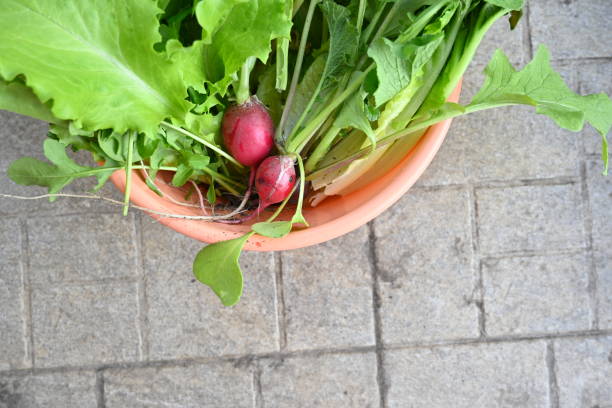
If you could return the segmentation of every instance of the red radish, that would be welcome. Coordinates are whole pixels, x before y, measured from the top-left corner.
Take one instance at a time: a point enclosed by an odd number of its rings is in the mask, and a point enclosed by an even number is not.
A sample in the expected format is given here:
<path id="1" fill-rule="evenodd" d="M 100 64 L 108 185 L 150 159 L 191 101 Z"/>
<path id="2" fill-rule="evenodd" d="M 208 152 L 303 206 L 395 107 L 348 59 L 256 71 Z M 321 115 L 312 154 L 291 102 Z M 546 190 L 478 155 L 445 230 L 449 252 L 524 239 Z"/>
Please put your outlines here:
<path id="1" fill-rule="evenodd" d="M 263 160 L 257 168 L 256 172 L 252 170 L 251 175 L 255 174 L 255 179 L 254 184 L 259 197 L 259 203 L 258 208 L 249 215 L 243 218 L 235 220 L 218 220 L 217 222 L 228 224 L 238 224 L 248 221 L 257 216 L 266 208 L 272 204 L 280 203 L 292 193 L 296 183 L 296 175 L 294 165 L 294 159 L 290 156 L 270 156 Z M 250 185 L 246 195 L 250 194 Z M 252 185 L 252 180 L 248 183 Z"/>
<path id="2" fill-rule="evenodd" d="M 294 159 L 289 156 L 272 156 L 267 158 L 258 166 L 255 178 L 255 186 L 259 196 L 260 202 L 258 212 L 272 204 L 278 203 L 284 200 L 287 196 L 291 194 L 296 182 L 296 175 L 294 165 Z"/>
<path id="3" fill-rule="evenodd" d="M 265 106 L 255 97 L 251 97 L 243 104 L 230 106 L 225 112 L 222 123 L 222 132 L 224 143 L 230 153 L 237 161 L 246 166 L 252 167 L 260 163 L 264 158 L 268 156 L 274 145 L 274 124 Z"/>

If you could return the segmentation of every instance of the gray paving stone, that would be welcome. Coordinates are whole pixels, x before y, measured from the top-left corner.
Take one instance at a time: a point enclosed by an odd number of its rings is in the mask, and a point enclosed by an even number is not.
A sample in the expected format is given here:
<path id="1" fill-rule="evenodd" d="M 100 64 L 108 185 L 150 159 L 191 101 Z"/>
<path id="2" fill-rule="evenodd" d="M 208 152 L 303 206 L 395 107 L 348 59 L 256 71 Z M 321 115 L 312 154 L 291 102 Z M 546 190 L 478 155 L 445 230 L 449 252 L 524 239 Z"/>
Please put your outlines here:
<path id="1" fill-rule="evenodd" d="M 334 408 L 338 407 L 349 408 L 379 407 L 379 396 L 377 382 L 376 356 L 373 352 L 363 354 L 340 354 L 284 358 L 282 361 L 271 361 L 263 367 L 261 378 L 261 385 L 263 397 L 263 402 L 262 406 L 280 408 Z"/>
<path id="2" fill-rule="evenodd" d="M 549 408 L 548 387 L 548 377 L 546 363 L 546 345 L 542 342 L 522 342 L 472 345 L 426 349 L 393 350 L 386 353 L 385 359 L 386 379 L 388 387 L 388 408 L 421 407 L 433 408 L 512 407 L 528 408 L 533 407 Z"/>
<path id="3" fill-rule="evenodd" d="M 21 267 L 17 264 L 9 265 L 0 262 L 0 369 L 27 368 L 30 364 L 27 350 L 27 342 L 25 330 L 23 279 Z"/>
<path id="4" fill-rule="evenodd" d="M 472 247 L 469 202 L 467 191 L 452 189 L 437 191 L 412 190 L 394 206 L 375 220 L 376 247 L 380 279 L 382 328 L 383 338 L 386 343 L 400 343 L 425 340 L 472 337 L 478 336 L 478 315 L 476 306 L 471 301 L 476 283 L 476 278 L 472 264 Z"/>
<path id="5" fill-rule="evenodd" d="M 596 57 L 606 57 L 612 55 L 612 43 L 606 40 L 610 38 L 610 22 L 609 17 L 612 13 L 612 3 L 608 0 L 538 0 L 529 2 L 530 8 L 530 25 L 534 47 L 539 44 L 545 44 L 551 49 L 553 59 Z"/>
<path id="6" fill-rule="evenodd" d="M 42 145 L 47 133 L 47 125 L 43 122 L 0 110 L 0 140 L 2 140 L 2 148 L 0 152 L 0 188 L 3 193 L 17 195 L 31 195 L 44 194 L 46 189 L 35 187 L 25 187 L 14 184 L 7 176 L 7 170 L 11 162 L 20 157 L 29 156 L 39 159 L 44 159 L 42 152 Z M 0 198 L 0 215 L 12 213 L 34 211 L 44 205 L 43 201 L 18 201 Z"/>
<path id="7" fill-rule="evenodd" d="M 588 94 L 605 92 L 608 96 L 612 96 L 612 62 L 606 61 L 586 61 L 580 63 L 580 68 L 577 72 L 578 79 L 580 86 L 580 90 L 582 94 Z M 584 139 L 585 150 L 587 154 L 601 154 L 601 135 L 588 125 L 581 135 Z M 608 139 L 612 144 L 612 136 L 608 135 Z"/>
<path id="8" fill-rule="evenodd" d="M 562 176 L 577 176 L 579 172 L 579 161 L 580 153 L 577 134 L 559 128 L 549 119 L 537 114 L 530 107 L 507 107 L 472 114 L 464 121 L 459 123 L 463 126 L 456 131 L 465 133 L 465 172 L 468 179 L 477 182 L 483 181 L 546 178 Z"/>
<path id="9" fill-rule="evenodd" d="M 601 163 L 597 161 L 588 161 L 587 166 L 587 178 L 591 209 L 593 241 L 593 249 L 597 278 L 598 311 L 600 328 L 612 328 L 612 219 L 609 214 L 612 207 L 612 176 L 601 176 Z"/>
<path id="10" fill-rule="evenodd" d="M 124 217 L 121 213 L 44 217 L 33 217 L 28 220 L 31 280 L 36 283 L 54 283 L 74 281 L 89 281 L 110 278 L 124 278 L 136 276 L 138 264 L 138 255 L 135 244 L 135 229 L 133 216 Z"/>
<path id="11" fill-rule="evenodd" d="M 504 188 L 487 188 L 477 189 L 476 194 L 478 213 L 480 248 L 483 254 L 491 253 L 527 250 L 546 250 L 585 247 L 583 213 L 579 185 L 556 185 L 540 186 L 536 185 Z"/>
<path id="12" fill-rule="evenodd" d="M 612 337 L 608 337 L 580 339 L 563 339 L 554 341 L 554 346 L 556 361 L 557 382 L 559 390 L 559 408 L 604 408 L 612 406 Z"/>
<path id="13" fill-rule="evenodd" d="M 45 188 L 31 186 L 20 186 L 12 182 L 8 177 L 6 172 L 11 162 L 25 156 L 33 157 L 42 160 L 46 160 L 43 154 L 43 142 L 46 137 L 48 128 L 46 123 L 34 119 L 0 110 L 0 140 L 2 140 L 2 148 L 0 152 L 0 191 L 5 194 L 28 196 L 34 196 L 47 193 Z M 95 211 L 114 211 L 121 212 L 120 207 L 98 200 L 59 198 L 56 202 L 50 203 L 47 199 L 35 200 L 21 200 L 0 198 L 0 215 L 15 214 L 29 214 L 33 213 L 56 214 Z M 63 192 L 79 194 L 88 193 L 96 184 L 96 179 L 80 179 L 65 188 Z M 99 194 L 121 200 L 121 195 L 110 183 L 101 190 Z M 75 155 L 80 163 L 91 165 L 90 155 L 84 151 Z"/>
<path id="14" fill-rule="evenodd" d="M 18 377 L 0 377 L 0 408 L 96 408 L 97 404 L 95 388 L 96 376 L 94 372 L 80 371 L 81 372 L 41 374 Z"/>
<path id="15" fill-rule="evenodd" d="M 30 365 L 27 349 L 27 345 L 25 329 L 25 302 L 23 269 L 20 261 L 21 257 L 21 232 L 19 220 L 0 219 L 0 369 L 25 368 Z"/>
<path id="16" fill-rule="evenodd" d="M 33 327 L 35 366 L 40 367 L 65 366 L 78 366 L 92 364 L 101 364 L 139 360 L 138 303 L 135 284 L 120 284 L 116 283 L 78 286 L 66 285 L 59 287 L 41 287 L 33 289 Z"/>
<path id="17" fill-rule="evenodd" d="M 128 370 L 109 370 L 104 372 L 106 408 L 163 408 L 170 407 L 193 408 L 241 407 L 248 408 L 253 407 L 253 376 L 249 369 L 240 368 L 229 363 L 214 363 L 210 364 L 181 367 L 134 369 Z"/>
<path id="18" fill-rule="evenodd" d="M 244 274 L 244 291 L 242 299 L 236 306 L 229 308 L 223 306 L 211 290 L 193 279 L 192 261 L 203 245 L 152 221 L 143 216 L 144 252 L 148 311 L 147 315 L 150 327 L 150 359 L 166 359 L 268 352 L 278 350 L 278 335 L 275 287 L 275 268 L 274 255 L 270 253 L 242 253 L 241 263 Z"/>
<path id="19" fill-rule="evenodd" d="M 369 250 L 368 227 L 362 227 L 356 231 L 332 241 L 309 248 L 282 253 L 283 276 L 287 331 L 288 348 L 295 350 L 315 348 L 361 346 L 375 344 L 372 304 L 372 272 L 368 258 Z"/>
<path id="20" fill-rule="evenodd" d="M 592 315 L 588 290 L 589 280 L 589 261 L 582 255 L 562 255 L 493 259 L 486 260 L 483 264 L 484 304 L 486 315 L 486 331 L 489 336 L 554 333 L 589 329 Z"/>
<path id="21" fill-rule="evenodd" d="M 466 159 L 465 150 L 470 142 L 470 135 L 462 130 L 469 125 L 465 123 L 473 119 L 468 116 L 454 119 L 447 135 L 440 149 L 429 166 L 416 183 L 417 186 L 435 186 L 457 184 L 462 184 L 467 181 L 466 168 Z"/>

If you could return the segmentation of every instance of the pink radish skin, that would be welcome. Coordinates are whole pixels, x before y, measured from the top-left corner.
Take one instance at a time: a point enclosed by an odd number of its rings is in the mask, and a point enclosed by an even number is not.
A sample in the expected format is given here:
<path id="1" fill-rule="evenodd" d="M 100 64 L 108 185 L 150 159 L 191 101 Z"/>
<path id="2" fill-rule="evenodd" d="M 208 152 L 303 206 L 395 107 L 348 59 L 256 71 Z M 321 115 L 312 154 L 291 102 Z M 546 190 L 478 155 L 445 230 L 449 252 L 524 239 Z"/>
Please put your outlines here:
<path id="1" fill-rule="evenodd" d="M 282 202 L 287 196 L 291 194 L 296 182 L 296 176 L 293 157 L 288 156 L 272 156 L 267 158 L 258 166 L 255 178 L 255 186 L 260 198 L 260 211 L 272 204 Z"/>
<path id="2" fill-rule="evenodd" d="M 294 165 L 294 159 L 289 156 L 270 156 L 263 160 L 255 172 L 252 170 L 251 175 L 255 174 L 255 188 L 259 196 L 259 203 L 258 208 L 249 215 L 243 218 L 235 220 L 218 220 L 217 222 L 228 224 L 239 224 L 250 220 L 258 216 L 264 209 L 273 204 L 281 202 L 291 194 L 296 183 L 296 175 Z M 246 194 L 250 194 L 250 186 Z"/>
<path id="3" fill-rule="evenodd" d="M 274 143 L 274 124 L 265 106 L 255 97 L 252 97 L 243 104 L 230 106 L 225 112 L 222 123 L 222 132 L 224 143 L 230 153 L 237 161 L 246 166 L 251 167 L 255 166 L 271 153 Z"/>

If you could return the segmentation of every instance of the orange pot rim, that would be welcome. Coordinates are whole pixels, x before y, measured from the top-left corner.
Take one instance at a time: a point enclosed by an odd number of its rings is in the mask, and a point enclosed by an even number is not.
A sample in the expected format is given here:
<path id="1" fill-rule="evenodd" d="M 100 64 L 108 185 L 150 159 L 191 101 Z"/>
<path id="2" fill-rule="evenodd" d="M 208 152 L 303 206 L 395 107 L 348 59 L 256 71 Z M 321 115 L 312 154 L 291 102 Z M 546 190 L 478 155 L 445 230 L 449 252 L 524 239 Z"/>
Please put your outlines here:
<path id="1" fill-rule="evenodd" d="M 319 244 L 341 236 L 362 226 L 378 216 L 401 198 L 415 183 L 432 161 L 443 142 L 451 124 L 450 119 L 431 126 L 414 148 L 407 154 L 405 158 L 386 174 L 377 180 L 358 190 L 340 198 L 332 197 L 330 207 L 337 203 L 350 207 L 355 206 L 349 212 L 320 224 L 294 231 L 282 238 L 268 238 L 254 234 L 245 245 L 245 250 L 264 251 L 274 251 L 295 249 Z M 148 214 L 164 225 L 182 234 L 206 243 L 212 243 L 239 237 L 250 230 L 250 225 L 230 225 L 213 222 L 177 219 Z M 160 212 L 176 214 L 197 214 L 194 210 L 179 206 L 159 196 L 150 190 L 138 172 L 134 171 L 132 179 L 131 200 L 134 204 Z M 117 171 L 111 176 L 111 180 L 122 192 L 125 188 L 125 171 Z M 448 100 L 455 102 L 458 100 L 461 87 L 460 83 Z M 316 212 L 319 207 L 315 207 L 311 212 Z"/>

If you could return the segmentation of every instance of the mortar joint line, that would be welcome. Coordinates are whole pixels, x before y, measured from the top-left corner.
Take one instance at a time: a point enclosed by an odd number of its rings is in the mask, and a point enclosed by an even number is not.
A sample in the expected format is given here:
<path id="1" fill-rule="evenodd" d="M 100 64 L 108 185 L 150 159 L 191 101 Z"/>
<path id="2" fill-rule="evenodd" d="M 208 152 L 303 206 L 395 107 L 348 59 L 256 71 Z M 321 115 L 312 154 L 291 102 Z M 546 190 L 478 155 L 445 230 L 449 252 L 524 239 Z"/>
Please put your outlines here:
<path id="1" fill-rule="evenodd" d="M 254 408 L 264 408 L 264 402 L 262 385 L 261 381 L 262 369 L 259 363 L 260 362 L 256 362 L 252 375 L 253 375 L 253 404 Z"/>
<path id="2" fill-rule="evenodd" d="M 27 342 L 26 346 L 27 352 L 32 368 L 35 368 L 34 335 L 33 310 L 33 288 L 31 278 L 30 249 L 29 232 L 26 220 L 20 217 L 18 217 L 21 237 L 21 257 L 20 261 L 22 270 L 24 289 L 24 305 L 25 337 L 24 342 Z"/>
<path id="3" fill-rule="evenodd" d="M 546 362 L 548 374 L 550 408 L 559 408 L 559 389 L 557 380 L 556 369 L 556 361 L 554 349 L 554 345 L 552 341 L 548 341 L 546 345 Z"/>
<path id="4" fill-rule="evenodd" d="M 287 324 L 286 307 L 285 303 L 284 286 L 283 261 L 281 251 L 274 253 L 275 259 L 275 280 L 276 302 L 276 309 L 277 319 L 279 350 L 284 352 L 287 348 L 288 343 Z"/>
<path id="5" fill-rule="evenodd" d="M 476 286 L 474 292 L 476 292 L 478 299 L 473 301 L 478 310 L 478 322 L 479 336 L 486 339 L 486 319 L 484 299 L 485 290 L 484 288 L 483 261 L 480 254 L 479 235 L 478 210 L 478 204 L 476 194 L 476 188 L 471 182 L 468 186 L 469 214 L 472 244 L 472 251 L 471 266 L 472 270 L 476 275 Z"/>
<path id="6" fill-rule="evenodd" d="M 375 339 L 375 350 L 377 366 L 377 383 L 379 391 L 380 404 L 380 408 L 387 408 L 387 402 L 388 385 L 386 382 L 386 378 L 384 366 L 384 345 L 382 329 L 382 322 L 380 309 L 382 298 L 381 300 L 379 281 L 379 267 L 378 256 L 376 250 L 377 241 L 373 222 L 371 220 L 368 224 L 369 257 L 372 283 L 372 299 Z"/>
<path id="7" fill-rule="evenodd" d="M 529 60 L 533 59 L 534 54 L 533 49 L 534 48 L 533 43 L 531 26 L 530 17 L 531 12 L 528 2 L 524 7 L 524 14 L 523 16 L 524 20 L 525 28 L 523 36 L 523 43 L 527 48 L 527 52 Z"/>
<path id="8" fill-rule="evenodd" d="M 104 369 L 97 369 L 96 372 L 96 378 L 95 389 L 97 405 L 97 408 L 106 408 L 105 382 L 104 373 Z"/>
<path id="9" fill-rule="evenodd" d="M 139 351 L 141 360 L 147 360 L 150 355 L 150 330 L 148 316 L 148 302 L 146 268 L 145 250 L 143 228 L 143 214 L 138 214 L 134 219 L 133 224 L 135 229 L 134 234 L 135 245 L 137 254 L 137 268 L 139 272 L 137 289 L 138 293 L 138 319 Z"/>
<path id="10" fill-rule="evenodd" d="M 582 152 L 580 163 L 581 189 L 581 198 L 583 214 L 583 224 L 586 249 L 586 255 L 588 264 L 587 268 L 588 274 L 588 289 L 589 299 L 592 316 L 590 324 L 592 329 L 599 329 L 599 301 L 597 292 L 598 286 L 598 278 L 595 260 L 595 252 L 593 242 L 593 230 L 592 209 L 589 194 L 589 189 L 587 179 L 587 161 L 584 156 L 585 146 L 582 138 L 580 144 Z"/>
<path id="11" fill-rule="evenodd" d="M 179 359 L 148 361 L 136 361 L 96 364 L 81 366 L 62 366 L 22 369 L 0 370 L 0 376 L 21 376 L 60 373 L 68 373 L 88 371 L 125 370 L 174 367 L 186 367 L 194 365 L 213 364 L 228 362 L 232 363 L 246 359 L 257 362 L 271 359 L 276 360 L 288 358 L 313 357 L 340 354 L 359 354 L 376 352 L 376 346 L 357 346 L 359 347 L 304 350 L 288 352 L 274 352 L 212 357 L 198 357 Z M 430 349 L 440 347 L 457 347 L 469 345 L 475 346 L 500 343 L 510 343 L 544 341 L 573 338 L 595 338 L 612 336 L 612 329 L 604 330 L 589 330 L 555 333 L 516 335 L 481 338 L 473 338 L 453 339 L 440 341 L 393 344 L 385 344 L 381 349 L 386 350 Z"/>

